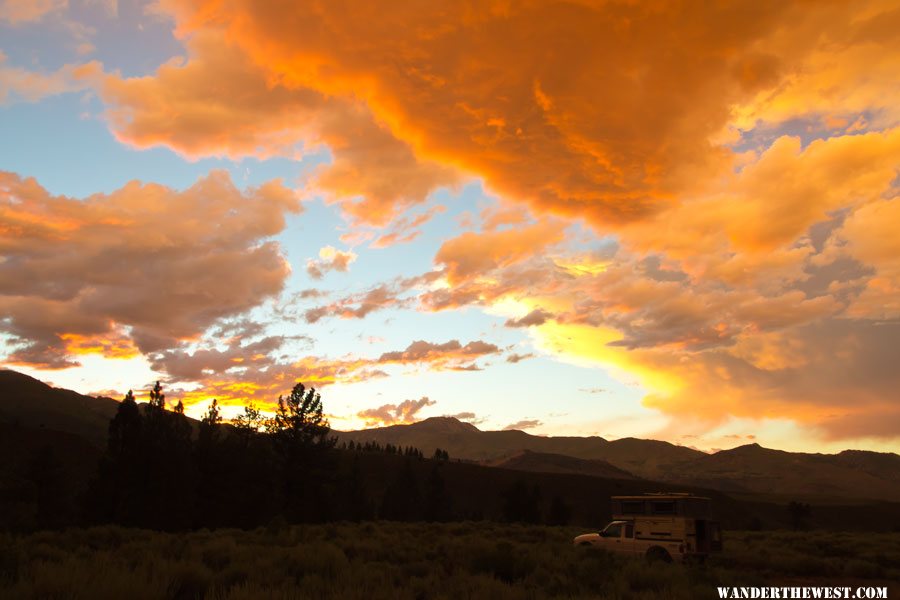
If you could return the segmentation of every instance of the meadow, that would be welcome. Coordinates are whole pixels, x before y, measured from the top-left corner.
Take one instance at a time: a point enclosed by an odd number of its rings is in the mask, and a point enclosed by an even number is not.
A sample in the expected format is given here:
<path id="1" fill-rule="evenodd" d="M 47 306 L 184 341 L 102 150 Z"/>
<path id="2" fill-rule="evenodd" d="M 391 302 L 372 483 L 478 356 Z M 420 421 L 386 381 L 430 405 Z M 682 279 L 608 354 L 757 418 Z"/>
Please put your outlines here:
<path id="1" fill-rule="evenodd" d="M 701 565 L 660 564 L 572 546 L 570 540 L 584 528 L 474 522 L 448 523 L 373 522 L 289 526 L 280 521 L 254 530 L 202 530 L 184 533 L 166 533 L 110 526 L 39 532 L 26 535 L 0 534 L 0 598 L 181 599 L 203 598 L 238 600 L 257 598 L 439 599 L 486 598 L 493 600 L 539 598 L 682 599 L 717 598 L 716 585 L 889 585 L 892 598 L 900 589 L 894 582 L 900 581 L 900 533 L 786 532 L 727 532 L 725 552 Z"/>

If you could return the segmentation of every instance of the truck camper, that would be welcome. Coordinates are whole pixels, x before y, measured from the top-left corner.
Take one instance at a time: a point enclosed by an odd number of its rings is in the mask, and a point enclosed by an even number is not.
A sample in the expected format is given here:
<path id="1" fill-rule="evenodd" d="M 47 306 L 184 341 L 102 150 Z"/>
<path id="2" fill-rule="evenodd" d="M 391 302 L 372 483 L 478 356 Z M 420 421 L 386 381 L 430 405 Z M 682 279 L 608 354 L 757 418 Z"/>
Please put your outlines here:
<path id="1" fill-rule="evenodd" d="M 636 496 L 615 496 L 611 498 L 613 521 L 598 533 L 589 533 L 577 536 L 574 540 L 574 545 L 604 548 L 610 551 L 644 556 L 652 560 L 670 561 L 703 560 L 711 553 L 722 551 L 721 533 L 717 522 L 711 519 L 710 499 L 686 493 L 653 493 Z"/>

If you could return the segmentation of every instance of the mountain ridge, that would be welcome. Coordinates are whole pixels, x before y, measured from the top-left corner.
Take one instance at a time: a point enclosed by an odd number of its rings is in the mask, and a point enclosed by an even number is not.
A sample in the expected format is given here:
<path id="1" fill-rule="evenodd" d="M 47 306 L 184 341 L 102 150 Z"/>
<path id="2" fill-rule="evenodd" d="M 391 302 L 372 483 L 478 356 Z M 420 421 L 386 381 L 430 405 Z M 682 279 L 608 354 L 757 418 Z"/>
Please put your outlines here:
<path id="1" fill-rule="evenodd" d="M 695 485 L 731 492 L 783 495 L 861 498 L 900 501 L 900 455 L 859 450 L 845 450 L 836 454 L 802 453 L 766 448 L 755 442 L 711 454 L 659 440 L 646 440 L 632 437 L 610 440 L 599 437 L 536 436 L 520 431 L 483 431 L 471 424 L 451 425 L 446 420 L 454 417 L 440 417 L 409 424 L 335 433 L 341 441 L 389 443 L 396 445 L 417 447 L 427 453 L 438 447 L 448 451 L 451 457 L 489 465 L 524 470 L 548 469 L 557 472 L 589 474 L 598 470 L 597 460 L 635 477 L 673 484 Z M 570 458 L 564 464 L 552 456 Z M 526 459 L 522 459 L 523 451 L 533 453 Z"/>
<path id="2" fill-rule="evenodd" d="M 345 432 L 333 431 L 340 441 L 389 443 L 400 446 L 414 446 L 429 455 L 437 448 L 447 450 L 452 458 L 522 471 L 565 473 L 614 478 L 633 477 L 670 484 L 694 485 L 733 493 L 858 498 L 900 501 L 900 458 L 897 454 L 848 449 L 836 454 L 796 453 L 766 448 L 754 443 L 711 454 L 663 441 L 634 438 L 607 440 L 601 437 L 535 436 L 522 431 L 482 431 L 474 425 L 449 416 L 432 417 L 416 423 Z M 97 448 L 105 448 L 109 421 L 116 412 L 118 400 L 82 395 L 70 390 L 54 388 L 29 376 L 10 370 L 0 370 L 0 424 L 71 433 L 87 439 Z"/>
<path id="3" fill-rule="evenodd" d="M 26 426 L 70 433 L 83 437 L 99 448 L 105 448 L 109 422 L 115 414 L 119 403 L 109 398 L 83 395 L 71 390 L 53 387 L 39 380 L 14 370 L 0 369 L 0 421 L 13 425 L 20 423 Z"/>

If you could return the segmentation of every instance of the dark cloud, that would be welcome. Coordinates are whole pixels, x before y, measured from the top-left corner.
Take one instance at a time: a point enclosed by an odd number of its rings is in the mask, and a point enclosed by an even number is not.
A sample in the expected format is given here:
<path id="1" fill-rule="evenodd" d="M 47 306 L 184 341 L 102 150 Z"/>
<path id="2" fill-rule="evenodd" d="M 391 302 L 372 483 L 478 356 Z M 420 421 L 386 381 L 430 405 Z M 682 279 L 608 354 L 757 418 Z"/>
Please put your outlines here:
<path id="1" fill-rule="evenodd" d="M 553 314 L 540 308 L 536 308 L 524 316 L 518 319 L 508 319 L 505 323 L 506 327 L 516 328 L 525 327 L 538 326 L 543 324 L 554 317 Z"/>
<path id="2" fill-rule="evenodd" d="M 353 294 L 339 299 L 329 304 L 308 309 L 303 314 L 304 319 L 309 323 L 314 323 L 326 317 L 337 317 L 345 319 L 362 319 L 374 312 L 391 308 L 398 308 L 407 306 L 412 300 L 400 296 L 404 292 L 389 284 L 383 284 L 363 293 Z"/>
<path id="3" fill-rule="evenodd" d="M 282 347 L 286 339 L 280 336 L 270 336 L 260 340 L 242 345 L 236 340 L 224 350 L 218 350 L 214 348 L 198 349 L 191 352 L 185 349 L 172 349 L 150 355 L 150 362 L 154 370 L 167 372 L 173 379 L 180 381 L 199 381 L 211 376 L 220 376 L 229 370 L 238 369 L 259 368 L 270 365 L 275 362 L 270 355 Z"/>
<path id="4" fill-rule="evenodd" d="M 518 363 L 524 360 L 532 358 L 536 355 L 532 353 L 522 354 L 512 353 L 507 356 L 506 361 L 510 363 Z"/>
<path id="5" fill-rule="evenodd" d="M 451 340 L 447 342 L 438 344 L 421 340 L 413 341 L 406 349 L 399 351 L 384 352 L 378 359 L 378 363 L 402 363 L 425 362 L 444 364 L 450 362 L 468 361 L 481 356 L 499 353 L 501 349 L 495 345 L 480 340 L 476 340 L 463 345 L 457 340 Z M 452 366 L 461 366 L 457 364 Z"/>

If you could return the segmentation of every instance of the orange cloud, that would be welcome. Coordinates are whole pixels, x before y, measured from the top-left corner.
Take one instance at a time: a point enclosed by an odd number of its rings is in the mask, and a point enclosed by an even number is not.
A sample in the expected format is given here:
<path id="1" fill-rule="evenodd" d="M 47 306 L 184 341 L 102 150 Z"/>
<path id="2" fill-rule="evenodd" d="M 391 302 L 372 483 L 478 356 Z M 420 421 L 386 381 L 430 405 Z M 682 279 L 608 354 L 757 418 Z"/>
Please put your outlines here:
<path id="1" fill-rule="evenodd" d="M 455 185 L 459 180 L 459 176 L 454 169 L 419 159 L 407 144 L 399 140 L 385 127 L 375 122 L 371 112 L 355 103 L 341 110 L 332 110 L 322 115 L 317 134 L 333 153 L 333 162 L 320 168 L 313 180 L 314 185 L 339 202 L 347 214 L 361 223 L 384 226 L 406 208 L 424 201 L 436 187 Z"/>
<path id="2" fill-rule="evenodd" d="M 99 62 L 93 61 L 79 65 L 65 65 L 51 73 L 43 73 L 7 65 L 7 56 L 0 50 L 0 105 L 11 103 L 16 101 L 35 102 L 50 96 L 87 89 L 93 85 L 101 75 L 102 67 Z"/>
<path id="3" fill-rule="evenodd" d="M 417 414 L 424 408 L 437 403 L 427 397 L 423 397 L 418 400 L 406 400 L 398 404 L 386 404 L 376 408 L 368 409 L 358 412 L 357 416 L 365 421 L 367 427 L 381 426 L 385 426 L 397 424 L 406 424 L 414 422 Z"/>
<path id="4" fill-rule="evenodd" d="M 176 15 L 182 36 L 223 22 L 231 38 L 288 87 L 312 88 L 335 97 L 360 97 L 396 137 L 410 142 L 415 154 L 483 176 L 493 190 L 530 202 L 539 209 L 590 220 L 599 225 L 641 217 L 669 204 L 678 192 L 726 166 L 729 152 L 711 142 L 731 120 L 733 108 L 752 104 L 763 93 L 778 89 L 823 43 L 815 38 L 823 28 L 847 31 L 847 10 L 826 10 L 824 19 L 808 8 L 781 3 L 709 5 L 555 3 L 536 1 L 512 6 L 507 3 L 415 5 L 387 13 L 364 3 L 349 2 L 315 6 L 241 0 L 171 1 L 162 3 Z M 805 34 L 789 48 L 769 42 L 782 39 L 781 30 Z"/>
<path id="5" fill-rule="evenodd" d="M 467 232 L 444 243 L 435 257 L 435 262 L 445 266 L 447 273 L 447 279 L 453 286 L 497 268 L 509 266 L 520 262 L 563 240 L 564 234 L 564 224 L 552 221 L 544 221 L 537 224 L 521 228 L 479 233 Z"/>
<path id="6" fill-rule="evenodd" d="M 871 203 L 852 213 L 837 232 L 826 252 L 832 257 L 848 255 L 875 269 L 874 275 L 861 282 L 864 288 L 860 295 L 852 302 L 849 311 L 852 316 L 864 318 L 884 320 L 900 318 L 900 237 L 897 232 L 900 221 L 900 203 L 896 195 L 889 199 Z"/>
<path id="7" fill-rule="evenodd" d="M 895 438 L 898 407 L 889 399 L 900 380 L 891 362 L 893 338 L 899 333 L 896 324 L 884 326 L 833 320 L 796 329 L 787 337 L 804 358 L 798 363 L 751 362 L 752 354 L 741 356 L 727 348 L 687 354 L 654 349 L 624 350 L 608 342 L 616 340 L 615 332 L 584 325 L 546 325 L 538 329 L 536 340 L 543 349 L 582 363 L 603 365 L 626 380 L 639 382 L 648 392 L 643 401 L 644 405 L 661 411 L 675 422 L 700 423 L 711 429 L 732 417 L 789 419 L 811 428 L 814 434 L 830 439 L 870 437 Z"/>
<path id="8" fill-rule="evenodd" d="M 6 21 L 13 25 L 39 21 L 44 17 L 49 14 L 66 9 L 68 5 L 68 0 L 3 0 L 0 3 L 0 21 Z"/>
<path id="9" fill-rule="evenodd" d="M 120 141 L 142 148 L 163 145 L 192 158 L 211 155 L 268 157 L 278 155 L 291 156 L 325 143 L 333 154 L 334 162 L 319 169 L 313 179 L 317 188 L 341 203 L 348 215 L 361 222 L 382 225 L 391 220 L 396 211 L 424 200 L 433 188 L 457 182 L 454 170 L 418 159 L 409 147 L 376 122 L 368 108 L 351 98 L 334 98 L 314 88 L 286 86 L 282 78 L 254 62 L 218 28 L 200 30 L 187 41 L 188 58 L 175 59 L 160 67 L 153 76 L 124 78 L 116 74 L 105 75 L 100 88 L 111 127 Z"/>
<path id="10" fill-rule="evenodd" d="M 869 120 L 878 128 L 895 125 L 900 114 L 900 91 L 895 84 L 900 67 L 900 41 L 895 33 L 900 25 L 900 10 L 892 2 L 849 2 L 815 6 L 815 10 L 807 10 L 806 18 L 798 18 L 788 27 L 772 31 L 766 43 L 766 50 L 779 56 L 796 56 L 794 63 L 778 87 L 759 91 L 752 100 L 735 109 L 734 126 L 745 130 L 753 128 L 760 122 L 781 123 L 800 117 L 820 118 L 826 128 L 856 130 L 861 122 Z"/>
<path id="11" fill-rule="evenodd" d="M 413 217 L 402 217 L 396 220 L 391 226 L 389 232 L 382 235 L 370 244 L 370 248 L 383 248 L 398 244 L 411 242 L 419 236 L 421 232 L 419 228 L 429 221 L 436 215 L 445 212 L 446 208 L 441 205 L 436 205 L 425 212 Z"/>
<path id="12" fill-rule="evenodd" d="M 319 260 L 315 260 L 311 259 L 307 261 L 306 271 L 313 279 L 320 279 L 329 271 L 347 272 L 350 264 L 356 260 L 357 256 L 353 251 L 342 251 L 338 250 L 332 246 L 326 246 L 319 250 Z"/>
<path id="13" fill-rule="evenodd" d="M 58 336 L 65 343 L 64 350 L 65 355 L 99 354 L 107 358 L 129 359 L 140 356 L 140 352 L 132 340 L 120 331 L 108 336 L 87 336 L 71 333 L 64 333 Z"/>
<path id="14" fill-rule="evenodd" d="M 896 157 L 900 149 L 900 128 L 880 132 L 840 136 L 814 141 L 803 148 L 798 137 L 780 137 L 770 147 L 736 173 L 708 187 L 705 191 L 645 221 L 628 224 L 619 231 L 622 246 L 639 254 L 659 253 L 673 267 L 695 279 L 772 296 L 809 278 L 811 264 L 822 265 L 824 258 L 811 237 L 811 232 L 828 224 L 838 215 L 851 213 L 895 195 Z M 826 253 L 833 259 L 836 252 Z"/>
<path id="15" fill-rule="evenodd" d="M 440 344 L 418 340 L 413 342 L 404 350 L 383 353 L 376 362 L 382 364 L 426 364 L 433 369 L 477 370 L 477 366 L 472 361 L 483 356 L 499 353 L 500 349 L 496 345 L 479 340 L 472 341 L 463 346 L 458 340 L 453 340 Z"/>
<path id="16" fill-rule="evenodd" d="M 196 338 L 220 318 L 242 313 L 281 291 L 289 269 L 276 243 L 266 240 L 285 228 L 285 213 L 301 210 L 295 195 L 275 180 L 244 194 L 235 188 L 225 172 L 213 172 L 182 193 L 159 185 L 132 182 L 110 194 L 97 194 L 81 200 L 51 195 L 33 179 L 23 179 L 11 173 L 0 173 L 0 246 L 6 259 L 0 265 L 0 312 L 6 316 L 0 327 L 18 341 L 7 362 L 56 368 L 74 365 L 69 356 L 97 345 L 114 354 L 134 345 L 144 353 L 177 346 L 180 340 Z"/>
<path id="17" fill-rule="evenodd" d="M 566 360 L 604 367 L 626 381 L 639 383 L 647 392 L 643 402 L 680 422 L 704 423 L 710 429 L 732 417 L 792 419 L 820 435 L 835 439 L 897 435 L 896 429 L 881 424 L 894 415 L 889 390 L 897 381 L 887 357 L 892 326 L 840 318 L 858 302 L 854 293 L 841 297 L 828 293 L 827 279 L 810 288 L 806 278 L 764 281 L 766 271 L 758 266 L 751 284 L 725 284 L 717 277 L 692 276 L 680 270 L 678 261 L 643 258 L 620 249 L 598 269 L 577 272 L 559 268 L 556 256 L 529 257 L 508 266 L 488 266 L 458 286 L 430 290 L 420 295 L 420 301 L 432 310 L 442 308 L 441 299 L 450 305 L 483 304 L 508 317 L 511 324 L 531 323 L 529 331 L 538 348 Z M 886 261 L 893 251 L 891 200 L 869 200 L 842 224 L 824 232 L 838 250 L 875 263 Z M 850 233 L 864 234 L 877 213 L 884 226 L 872 227 L 871 248 L 853 246 Z M 807 241 L 807 258 L 799 267 L 814 268 L 814 259 L 830 252 L 820 242 Z M 833 272 L 834 281 L 845 281 L 840 271 Z M 555 319 L 542 318 L 549 306 Z"/>

